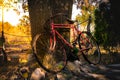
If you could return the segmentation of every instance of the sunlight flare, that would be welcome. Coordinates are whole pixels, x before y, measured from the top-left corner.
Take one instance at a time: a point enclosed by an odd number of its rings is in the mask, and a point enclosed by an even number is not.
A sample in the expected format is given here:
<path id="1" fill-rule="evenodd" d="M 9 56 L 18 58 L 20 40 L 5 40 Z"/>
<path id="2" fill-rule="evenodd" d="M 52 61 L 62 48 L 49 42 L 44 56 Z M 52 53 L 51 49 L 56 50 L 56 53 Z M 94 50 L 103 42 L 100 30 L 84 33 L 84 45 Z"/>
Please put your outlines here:
<path id="1" fill-rule="evenodd" d="M 8 22 L 14 26 L 18 24 L 19 22 L 19 16 L 15 11 L 11 10 L 7 11 L 5 9 L 4 14 L 4 22 Z"/>

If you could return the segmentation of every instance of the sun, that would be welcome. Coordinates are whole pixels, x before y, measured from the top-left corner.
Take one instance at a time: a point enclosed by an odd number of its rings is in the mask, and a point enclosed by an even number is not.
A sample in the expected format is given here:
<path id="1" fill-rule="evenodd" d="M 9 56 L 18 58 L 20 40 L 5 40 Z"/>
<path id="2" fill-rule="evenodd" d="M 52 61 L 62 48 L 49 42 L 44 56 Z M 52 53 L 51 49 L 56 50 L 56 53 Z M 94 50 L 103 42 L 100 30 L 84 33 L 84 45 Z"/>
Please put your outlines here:
<path id="1" fill-rule="evenodd" d="M 15 11 L 11 9 L 11 10 L 6 11 L 5 9 L 4 14 L 4 22 L 9 22 L 11 25 L 16 26 L 19 22 L 19 16 Z"/>

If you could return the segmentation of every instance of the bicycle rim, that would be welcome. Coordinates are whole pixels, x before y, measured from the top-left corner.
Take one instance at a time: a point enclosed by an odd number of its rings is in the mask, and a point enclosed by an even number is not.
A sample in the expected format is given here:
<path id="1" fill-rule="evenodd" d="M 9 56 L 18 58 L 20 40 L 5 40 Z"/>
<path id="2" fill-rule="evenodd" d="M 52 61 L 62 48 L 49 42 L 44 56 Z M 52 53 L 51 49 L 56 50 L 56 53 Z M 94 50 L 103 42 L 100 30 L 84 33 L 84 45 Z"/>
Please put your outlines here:
<path id="1" fill-rule="evenodd" d="M 92 64 L 96 64 L 100 63 L 101 55 L 99 47 L 97 43 L 93 37 L 89 32 L 82 32 L 79 36 L 78 42 L 79 44 L 79 48 L 83 51 L 81 51 L 84 58 L 88 63 Z"/>
<path id="2" fill-rule="evenodd" d="M 67 60 L 66 57 L 66 53 L 63 45 L 61 41 L 57 38 L 55 47 L 52 47 L 51 49 L 51 44 L 54 44 L 54 42 L 53 40 L 50 44 L 50 37 L 51 35 L 47 33 L 42 33 L 37 35 L 36 34 L 37 39 L 34 39 L 34 43 L 35 43 L 34 47 L 35 53 L 35 57 L 37 60 L 37 61 L 42 68 L 48 72 L 53 73 L 54 73 L 54 74 L 59 72 L 64 69 L 64 66 L 65 68 L 67 62 L 65 61 Z"/>

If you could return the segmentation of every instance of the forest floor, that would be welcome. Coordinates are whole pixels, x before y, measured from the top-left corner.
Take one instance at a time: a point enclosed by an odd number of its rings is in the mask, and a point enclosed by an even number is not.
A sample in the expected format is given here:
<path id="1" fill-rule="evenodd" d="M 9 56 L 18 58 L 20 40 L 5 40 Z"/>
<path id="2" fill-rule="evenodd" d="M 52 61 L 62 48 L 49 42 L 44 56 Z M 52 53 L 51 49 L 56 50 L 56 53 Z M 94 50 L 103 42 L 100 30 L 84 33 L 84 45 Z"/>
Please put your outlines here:
<path id="1" fill-rule="evenodd" d="M 9 45 L 6 46 L 6 50 L 5 50 L 7 54 L 7 56 L 8 62 L 3 64 L 4 65 L 0 65 L 0 80 L 14 80 L 12 77 L 16 74 L 14 73 L 18 71 L 16 70 L 20 67 L 26 67 L 24 66 L 28 67 L 31 65 L 27 65 L 29 58 L 28 60 L 29 56 L 28 56 L 30 52 L 31 54 L 31 48 L 30 44 L 26 43 L 28 44 L 23 44 L 19 45 L 21 44 Z"/>
<path id="2" fill-rule="evenodd" d="M 114 53 L 111 58 L 111 56 L 102 55 L 102 63 L 100 64 L 95 66 L 91 65 L 81 65 L 79 69 L 80 72 L 78 73 L 76 69 L 77 66 L 74 66 L 74 63 L 68 62 L 68 67 L 72 65 L 72 66 L 76 67 L 74 69 L 70 70 L 69 71 L 71 72 L 66 71 L 66 73 L 60 73 L 54 76 L 54 77 L 56 76 L 58 77 L 62 75 L 67 75 L 67 79 L 66 76 L 62 76 L 62 78 L 59 78 L 56 80 L 67 80 L 65 79 L 70 80 L 92 80 L 90 79 L 95 80 L 120 80 L 119 73 L 120 75 L 120 60 L 118 60 L 120 56 L 120 53 Z M 28 69 L 29 74 L 29 78 L 30 77 L 33 71 L 38 67 L 40 66 L 35 66 L 38 64 L 33 60 L 32 62 L 33 57 L 31 57 L 31 48 L 30 44 L 22 44 L 20 45 L 12 45 L 6 46 L 6 51 L 8 59 L 8 62 L 5 64 L 4 65 L 0 65 L 0 80 L 14 80 L 14 79 L 16 76 L 15 72 L 16 73 L 18 68 L 21 67 L 21 68 L 24 67 L 27 69 Z M 47 80 L 55 80 L 57 79 L 53 78 L 51 79 L 44 79 Z M 69 78 L 73 77 L 72 78 L 72 79 Z"/>

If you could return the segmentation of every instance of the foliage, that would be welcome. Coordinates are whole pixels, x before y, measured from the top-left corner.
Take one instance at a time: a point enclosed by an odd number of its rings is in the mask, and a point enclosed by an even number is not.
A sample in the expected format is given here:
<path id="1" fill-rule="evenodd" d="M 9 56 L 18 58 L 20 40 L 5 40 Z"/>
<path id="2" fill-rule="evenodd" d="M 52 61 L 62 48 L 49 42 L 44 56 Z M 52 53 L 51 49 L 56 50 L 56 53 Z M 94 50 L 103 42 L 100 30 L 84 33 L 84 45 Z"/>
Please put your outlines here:
<path id="1" fill-rule="evenodd" d="M 15 42 L 14 43 L 24 42 L 28 41 L 26 42 L 30 42 L 31 39 L 30 34 L 30 26 L 29 25 L 27 26 L 20 26 L 22 25 L 16 26 L 12 26 L 10 23 L 6 22 L 4 24 L 4 35 L 7 43 Z M 0 28 L 0 33 L 2 31 L 1 27 Z M 1 21 L 0 24 L 1 25 Z M 0 35 L 1 35 L 2 34 L 0 34 Z"/>
<path id="2" fill-rule="evenodd" d="M 109 25 L 108 24 L 106 21 L 106 19 L 102 16 L 100 11 L 97 9 L 95 11 L 95 24 L 96 22 L 95 26 L 96 24 L 95 31 L 95 36 L 99 44 L 105 45 L 104 46 L 108 44 L 108 36 L 107 29 Z"/>
<path id="3" fill-rule="evenodd" d="M 120 41 L 119 30 L 119 26 L 117 25 L 119 25 L 118 21 L 120 20 L 118 18 L 120 16 L 116 15 L 115 14 L 119 13 L 115 10 L 114 10 L 116 8 L 113 7 L 115 6 L 110 7 L 112 6 L 110 5 L 115 3 L 112 3 L 107 0 L 103 1 L 93 0 L 74 0 L 74 4 L 76 4 L 78 9 L 79 7 L 81 10 L 82 15 L 78 15 L 77 18 L 80 22 L 82 22 L 88 18 L 89 12 L 87 11 L 90 11 L 92 15 L 93 20 L 92 23 L 92 24 L 96 24 L 95 25 L 94 30 L 95 31 L 94 35 L 96 38 L 99 44 L 103 45 L 105 49 L 106 48 L 112 46 L 116 46 L 120 43 L 119 39 Z M 81 26 L 83 27 L 84 25 L 85 27 L 87 23 L 83 23 Z M 115 8 L 113 10 L 112 11 L 111 9 L 111 8 Z M 117 19 L 118 19 L 119 20 L 115 20 Z M 115 13 L 116 11 L 117 13 Z M 94 25 L 91 25 L 93 26 L 94 26 Z"/>
<path id="4" fill-rule="evenodd" d="M 4 32 L 13 32 L 12 28 L 15 27 L 10 24 L 11 23 L 6 22 L 4 24 Z M 2 27 L 0 27 L 0 33 L 2 31 Z M 0 25 L 2 25 L 2 22 L 0 22 Z"/>
<path id="5" fill-rule="evenodd" d="M 96 25 L 95 29 L 96 31 L 95 32 L 95 36 L 97 40 L 100 44 L 104 46 L 104 48 L 108 49 L 110 46 L 117 46 L 120 38 L 118 33 L 117 35 L 116 33 L 116 29 L 118 29 L 116 25 L 114 25 L 113 21 L 114 23 L 114 21 L 112 17 L 113 15 L 111 12 L 111 7 L 109 2 L 104 2 L 99 5 L 99 9 L 96 9 L 95 12 L 95 21 Z"/>
<path id="6" fill-rule="evenodd" d="M 31 27 L 30 29 L 30 23 L 29 16 L 25 15 L 24 14 L 20 20 L 19 18 L 20 23 L 18 25 L 19 29 L 22 29 L 20 30 L 28 35 L 30 35 L 31 29 L 30 31 Z"/>
<path id="7" fill-rule="evenodd" d="M 11 25 L 10 23 L 6 22 L 3 21 L 3 26 L 3 30 L 2 27 L 0 27 L 0 32 L 2 32 L 2 29 L 4 32 L 4 34 L 7 42 L 12 41 L 14 42 L 19 40 L 20 41 L 25 40 L 30 41 L 30 31 L 31 33 L 30 27 L 29 16 L 27 15 L 23 15 L 23 16 L 19 21 L 20 23 L 16 26 Z M 24 8 L 27 12 L 27 2 L 26 1 L 28 0 L 3 0 L 2 5 L 4 10 L 5 9 L 10 10 L 11 9 L 18 13 L 20 13 L 20 9 L 18 8 L 21 8 L 20 4 L 24 4 L 21 6 L 24 6 Z M 0 21 L 0 25 L 2 26 L 2 24 Z M 28 37 L 29 35 L 29 39 Z M 22 36 L 22 40 L 21 38 Z"/>
<path id="8" fill-rule="evenodd" d="M 91 14 L 92 19 L 92 23 L 90 24 L 94 24 L 94 14 L 95 6 L 93 5 L 89 5 L 89 7 L 86 7 L 85 5 L 81 7 L 81 13 L 80 11 L 81 15 L 79 13 L 76 17 L 76 21 L 77 20 L 81 23 L 83 24 L 81 24 L 82 28 L 83 27 L 87 26 L 88 22 L 85 22 L 83 21 L 89 20 L 88 19 Z M 84 22 L 85 23 L 83 23 L 82 22 Z"/>
<path id="9" fill-rule="evenodd" d="M 24 14 L 20 20 L 19 18 L 20 24 L 18 25 L 25 26 L 30 26 L 29 16 L 25 15 Z"/>
<path id="10" fill-rule="evenodd" d="M 24 11 L 24 12 L 28 12 L 28 4 L 27 0 L 23 0 L 22 7 Z"/>

